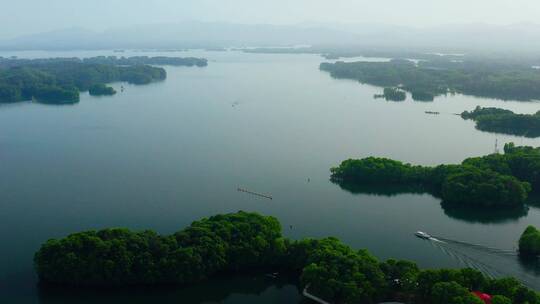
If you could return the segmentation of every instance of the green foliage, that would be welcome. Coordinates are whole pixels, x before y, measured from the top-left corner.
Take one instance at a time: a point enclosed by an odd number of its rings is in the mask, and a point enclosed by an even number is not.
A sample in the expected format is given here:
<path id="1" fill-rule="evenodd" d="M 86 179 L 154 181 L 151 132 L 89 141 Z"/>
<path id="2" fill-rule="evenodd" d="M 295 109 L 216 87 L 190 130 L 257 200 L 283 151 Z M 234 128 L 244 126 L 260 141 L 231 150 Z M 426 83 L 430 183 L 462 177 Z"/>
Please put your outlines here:
<path id="1" fill-rule="evenodd" d="M 383 94 L 384 98 L 388 101 L 404 101 L 406 98 L 406 93 L 403 91 L 397 88 L 391 87 L 386 87 L 388 88 L 384 88 Z"/>
<path id="2" fill-rule="evenodd" d="M 449 269 L 442 269 L 440 270 L 428 270 L 420 271 L 417 281 L 418 287 L 415 297 L 415 303 L 478 303 L 465 295 L 464 291 L 479 291 L 496 296 L 498 295 L 501 300 L 510 299 L 512 304 L 536 304 L 540 303 L 540 296 L 535 292 L 525 287 L 514 278 L 488 279 L 481 273 L 472 269 L 453 270 Z M 441 285 L 449 290 L 444 291 Z M 446 283 L 443 285 L 439 284 Z"/>
<path id="3" fill-rule="evenodd" d="M 123 81 L 134 84 L 144 84 L 165 79 L 166 75 L 165 69 L 143 65 L 119 66 L 110 64 L 86 63 L 76 60 L 58 59 L 49 61 L 15 60 L 16 64 L 10 64 L 3 68 L 0 67 L 0 102 L 15 102 L 33 99 L 45 103 L 75 103 L 79 101 L 79 91 L 92 90 L 91 94 L 108 95 L 112 93 L 111 88 L 107 88 L 103 84 L 118 81 Z"/>
<path id="4" fill-rule="evenodd" d="M 512 175 L 523 181 L 530 183 L 533 189 L 533 190 L 540 191 L 540 148 L 534 148 L 525 146 L 517 147 L 512 143 L 505 145 L 504 152 L 505 150 L 505 158 L 511 170 Z"/>
<path id="5" fill-rule="evenodd" d="M 146 84 L 150 83 L 154 81 L 163 80 L 166 78 L 166 73 L 164 69 L 141 65 L 126 67 L 119 70 L 119 81 L 125 81 L 129 83 L 139 85 Z"/>
<path id="6" fill-rule="evenodd" d="M 528 183 L 521 182 L 512 176 L 502 175 L 490 170 L 483 170 L 476 167 L 468 166 L 462 166 L 458 172 L 447 176 L 442 187 L 442 196 L 445 202 L 453 204 L 462 204 L 482 206 L 486 207 L 499 206 L 518 206 L 523 204 L 527 197 L 530 187 Z"/>
<path id="7" fill-rule="evenodd" d="M 521 255 L 528 256 L 540 256 L 540 230 L 533 226 L 528 226 L 521 236 L 519 240 L 519 251 Z"/>
<path id="8" fill-rule="evenodd" d="M 513 175 L 512 170 L 509 165 L 508 160 L 509 155 L 499 154 L 492 154 L 480 157 L 475 157 L 466 159 L 461 163 L 466 166 L 475 167 L 484 170 L 491 170 L 504 175 Z"/>
<path id="9" fill-rule="evenodd" d="M 475 166 L 484 169 L 489 169 L 504 175 L 511 175 L 522 181 L 527 182 L 531 185 L 533 191 L 540 191 L 540 148 L 536 148 L 525 146 L 516 147 L 512 142 L 505 145 L 504 150 L 505 154 L 503 155 L 494 154 L 482 157 L 466 159 L 462 164 Z"/>
<path id="10" fill-rule="evenodd" d="M 408 303 L 413 298 L 418 286 L 418 277 L 420 270 L 415 263 L 407 261 L 397 261 L 392 259 L 380 264 L 380 267 L 384 274 L 386 282 L 388 282 L 388 294 L 393 296 Z"/>
<path id="11" fill-rule="evenodd" d="M 271 265 L 284 249 L 280 242 L 281 230 L 279 223 L 276 219 L 251 213 L 240 212 L 235 214 L 221 215 L 195 222 L 189 227 L 171 236 L 161 236 L 151 231 L 139 232 L 132 232 L 126 229 L 110 229 L 77 233 L 60 240 L 48 240 L 35 255 L 35 265 L 40 280 L 50 283 L 83 286 L 114 286 L 140 284 L 159 284 L 168 283 L 185 284 L 199 281 L 221 271 L 236 271 Z"/>
<path id="12" fill-rule="evenodd" d="M 21 91 L 16 88 L 16 87 L 4 84 L 0 84 L 0 103 L 7 103 L 21 101 L 22 99 Z"/>
<path id="13" fill-rule="evenodd" d="M 513 114 L 513 112 L 509 110 L 502 109 L 496 108 L 483 108 L 479 106 L 477 106 L 472 112 L 465 111 L 461 114 L 462 118 L 475 120 L 476 119 L 480 116 L 489 115 L 502 115 Z"/>
<path id="14" fill-rule="evenodd" d="M 476 128 L 483 131 L 531 137 L 540 137 L 540 112 L 531 115 L 525 114 L 516 114 L 511 111 L 497 108 L 485 108 L 477 107 L 474 111 L 468 112 L 466 111 L 461 114 L 462 118 L 467 119 L 473 119 L 476 123 Z"/>
<path id="15" fill-rule="evenodd" d="M 301 277 L 302 284 L 310 286 L 310 290 L 314 290 L 318 296 L 340 303 L 373 303 L 378 299 L 383 297 L 386 286 L 384 275 L 380 268 L 377 260 L 365 251 L 355 251 L 338 240 L 333 238 L 329 238 L 318 241 L 316 248 L 309 255 Z"/>
<path id="16" fill-rule="evenodd" d="M 397 161 L 385 158 L 368 157 L 363 159 L 351 159 L 344 161 L 337 167 L 331 169 L 332 179 L 338 181 L 344 181 L 360 183 L 371 183 L 408 184 L 422 182 L 426 179 L 428 170 L 420 166 L 414 166 Z"/>
<path id="17" fill-rule="evenodd" d="M 478 290 L 500 296 L 501 302 L 509 299 L 516 304 L 540 304 L 540 298 L 535 292 L 524 287 L 514 279 L 486 279 L 480 272 L 471 269 L 451 270 L 421 270 L 412 262 L 391 260 L 381 263 L 365 250 L 356 251 L 334 238 L 294 240 L 282 239 L 280 224 L 275 218 L 262 216 L 254 213 L 239 212 L 233 214 L 219 215 L 197 221 L 185 229 L 169 236 L 161 236 L 152 231 L 134 232 L 124 229 L 109 229 L 72 234 L 62 240 L 48 240 L 35 255 L 35 267 L 41 282 L 72 286 L 121 286 L 195 283 L 217 274 L 246 271 L 287 271 L 300 274 L 302 287 L 309 286 L 309 292 L 335 303 L 376 303 L 387 300 L 399 300 L 409 303 L 480 303 L 470 292 Z"/>
<path id="18" fill-rule="evenodd" d="M 505 296 L 506 297 L 512 299 L 516 296 L 518 288 L 522 285 L 516 279 L 512 278 L 503 278 L 496 280 L 489 280 L 486 286 L 485 290 L 487 293 Z"/>
<path id="19" fill-rule="evenodd" d="M 421 91 L 412 91 L 412 96 L 413 100 L 418 101 L 425 101 L 429 102 L 433 101 L 435 96 L 433 94 Z"/>
<path id="20" fill-rule="evenodd" d="M 407 60 L 393 60 L 389 62 L 350 62 L 322 63 L 319 69 L 329 72 L 332 77 L 357 80 L 363 83 L 384 87 L 396 87 L 402 85 L 403 89 L 413 93 L 414 100 L 427 101 L 433 100 L 434 96 L 455 92 L 476 96 L 494 98 L 506 100 L 512 99 L 526 101 L 540 98 L 540 73 L 526 65 L 514 64 L 502 64 L 494 61 L 488 63 L 471 60 L 464 62 L 454 62 L 449 59 L 431 59 L 416 64 Z"/>
<path id="21" fill-rule="evenodd" d="M 540 176 L 540 150 L 534 149 L 523 149 L 514 147 L 504 155 L 493 154 L 482 157 L 466 159 L 461 165 L 441 165 L 434 167 L 415 166 L 390 159 L 370 157 L 356 160 L 350 159 L 343 162 L 337 167 L 331 169 L 332 180 L 346 188 L 351 188 L 355 185 L 373 184 L 419 186 L 426 191 L 441 197 L 445 203 L 471 206 L 492 207 L 496 206 L 507 207 L 515 207 L 522 206 L 531 190 L 531 184 L 538 187 Z"/>
<path id="22" fill-rule="evenodd" d="M 435 284 L 432 288 L 430 299 L 429 303 L 434 304 L 484 304 L 481 300 L 473 295 L 470 291 L 455 282 L 441 282 Z"/>
<path id="23" fill-rule="evenodd" d="M 492 297 L 492 304 L 512 304 L 511 300 L 509 298 L 499 295 L 497 295 Z"/>
<path id="24" fill-rule="evenodd" d="M 488 281 L 484 289 L 485 292 L 495 295 L 505 296 L 503 297 L 510 299 L 512 304 L 540 304 L 540 295 L 534 291 L 529 289 L 525 287 L 518 281 L 514 278 L 503 278 L 501 279 L 492 279 Z"/>
<path id="25" fill-rule="evenodd" d="M 417 285 L 418 283 L 417 292 L 417 296 L 424 301 L 428 301 L 432 294 L 435 284 L 443 282 L 449 283 L 450 282 L 456 282 L 462 286 L 471 290 L 476 289 L 481 287 L 485 280 L 484 276 L 477 271 L 470 269 L 456 270 L 442 269 L 440 270 L 426 270 L 422 271 L 418 274 Z"/>
<path id="26" fill-rule="evenodd" d="M 113 95 L 117 93 L 115 89 L 114 91 L 114 88 L 107 86 L 104 84 L 94 84 L 96 85 L 92 85 L 89 89 L 89 94 L 95 96 L 104 96 L 102 95 L 108 96 Z"/>
<path id="27" fill-rule="evenodd" d="M 42 103 L 53 104 L 66 104 L 77 103 L 79 100 L 79 92 L 77 88 L 71 87 L 45 86 L 44 87 L 40 87 L 35 90 L 33 96 L 36 100 Z"/>

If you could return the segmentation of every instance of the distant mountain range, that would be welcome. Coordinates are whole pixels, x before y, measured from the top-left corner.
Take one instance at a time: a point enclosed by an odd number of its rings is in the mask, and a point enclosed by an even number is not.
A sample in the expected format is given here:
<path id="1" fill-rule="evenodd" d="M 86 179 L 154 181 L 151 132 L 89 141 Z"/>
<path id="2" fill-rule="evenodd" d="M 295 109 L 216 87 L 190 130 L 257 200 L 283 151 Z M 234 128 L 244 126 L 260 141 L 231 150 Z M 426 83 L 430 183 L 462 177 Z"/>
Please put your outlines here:
<path id="1" fill-rule="evenodd" d="M 325 28 L 266 25 L 249 25 L 222 23 L 187 22 L 175 24 L 154 24 L 112 29 L 101 32 L 95 32 L 80 28 L 74 28 L 23 36 L 8 40 L 0 41 L 0 49 L 25 50 L 43 49 L 47 50 L 60 49 L 85 49 L 144 48 L 183 48 L 200 47 L 204 48 L 219 47 L 264 46 L 277 46 L 303 44 L 331 44 L 354 40 L 356 35 L 347 32 Z"/>
<path id="2" fill-rule="evenodd" d="M 314 45 L 355 46 L 375 48 L 398 48 L 410 51 L 419 50 L 464 52 L 469 51 L 516 51 L 532 53 L 540 51 L 540 24 L 519 24 L 503 26 L 480 24 L 450 25 L 427 28 L 415 28 L 396 26 L 368 24 L 328 24 L 308 23 L 297 25 L 252 25 L 227 23 L 185 22 L 174 24 L 158 24 L 116 28 L 100 32 L 92 31 L 80 28 L 73 28 L 22 36 L 12 39 L 0 41 L 0 50 L 37 50 L 96 49 L 134 49 L 205 48 L 255 46 L 268 47 L 273 46 Z"/>

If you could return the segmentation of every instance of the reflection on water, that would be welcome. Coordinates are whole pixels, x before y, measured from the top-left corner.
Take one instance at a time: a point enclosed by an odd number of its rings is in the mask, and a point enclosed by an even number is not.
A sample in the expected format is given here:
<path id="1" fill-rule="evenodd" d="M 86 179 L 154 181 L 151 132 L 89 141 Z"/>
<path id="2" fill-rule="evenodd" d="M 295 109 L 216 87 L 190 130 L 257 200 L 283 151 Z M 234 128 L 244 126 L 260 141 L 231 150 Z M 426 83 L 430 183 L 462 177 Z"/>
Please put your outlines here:
<path id="1" fill-rule="evenodd" d="M 540 257 L 525 257 L 519 256 L 519 261 L 523 269 L 535 275 L 536 276 L 540 276 Z"/>
<path id="2" fill-rule="evenodd" d="M 401 194 L 422 194 L 428 192 L 425 188 L 419 186 L 411 185 L 413 186 L 405 185 L 388 185 L 366 184 L 360 184 L 348 183 L 337 181 L 331 181 L 340 187 L 340 188 L 353 194 L 366 194 L 370 195 L 392 197 L 397 196 Z"/>
<path id="3" fill-rule="evenodd" d="M 81 303 L 157 303 L 163 304 L 171 303 L 184 303 L 189 304 L 194 303 L 233 303 L 237 304 L 262 303 L 276 303 L 295 304 L 301 302 L 302 297 L 293 278 L 285 278 L 271 279 L 264 276 L 238 276 L 218 278 L 186 288 L 137 288 L 108 290 L 100 289 L 87 289 L 81 290 L 75 289 L 55 288 L 48 286 L 39 286 L 39 301 L 43 304 L 70 303 L 74 302 Z"/>
<path id="4" fill-rule="evenodd" d="M 528 198 L 527 200 L 527 204 L 531 207 L 536 208 L 540 208 L 540 193 L 531 193 Z"/>
<path id="5" fill-rule="evenodd" d="M 463 221 L 470 223 L 481 223 L 486 224 L 503 223 L 517 220 L 528 215 L 529 208 L 527 206 L 512 208 L 504 208 L 502 209 L 464 206 L 460 206 L 446 203 L 444 201 L 440 204 L 445 213 L 448 217 Z M 340 187 L 340 188 L 353 194 L 361 194 L 379 196 L 394 197 L 403 194 L 422 194 L 426 193 L 437 196 L 424 187 L 412 185 L 387 185 L 365 184 L 361 185 L 357 184 L 334 181 L 332 182 Z"/>
<path id="6" fill-rule="evenodd" d="M 458 206 L 442 202 L 441 201 L 441 206 L 447 216 L 456 219 L 471 223 L 481 223 L 486 224 L 503 223 L 519 219 L 528 215 L 529 209 L 527 206 L 512 208 L 507 208 L 499 209 L 493 208 L 471 207 Z"/>

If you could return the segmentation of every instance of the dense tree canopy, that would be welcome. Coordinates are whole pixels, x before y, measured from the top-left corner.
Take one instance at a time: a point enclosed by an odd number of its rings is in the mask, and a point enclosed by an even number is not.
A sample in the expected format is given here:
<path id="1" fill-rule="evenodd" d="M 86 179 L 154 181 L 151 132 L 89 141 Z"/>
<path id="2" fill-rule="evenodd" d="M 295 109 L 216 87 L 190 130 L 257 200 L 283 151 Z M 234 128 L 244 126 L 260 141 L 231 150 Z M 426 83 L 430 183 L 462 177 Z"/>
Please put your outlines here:
<path id="1" fill-rule="evenodd" d="M 104 95 L 108 96 L 113 95 L 117 93 L 115 89 L 104 84 L 94 84 L 96 85 L 92 85 L 89 89 L 89 94 L 95 96 L 104 96 Z"/>
<path id="2" fill-rule="evenodd" d="M 470 166 L 462 166 L 460 171 L 447 176 L 442 186 L 442 197 L 446 203 L 472 205 L 476 205 L 488 207 L 499 206 L 517 206 L 523 203 L 527 198 L 530 188 L 530 184 L 517 180 L 514 176 L 503 175 L 491 170 L 485 170 Z"/>
<path id="3" fill-rule="evenodd" d="M 169 236 L 162 236 L 151 231 L 135 232 L 118 228 L 72 234 L 63 239 L 47 241 L 35 255 L 36 270 L 41 282 L 72 286 L 119 286 L 194 283 L 208 278 L 215 274 L 246 271 L 283 271 L 300 274 L 302 286 L 307 286 L 309 292 L 335 303 L 374 303 L 399 300 L 409 303 L 427 304 L 440 303 L 450 304 L 481 303 L 471 292 L 476 290 L 499 296 L 496 303 L 540 304 L 539 294 L 526 288 L 514 279 L 489 279 L 474 269 L 448 270 L 421 270 L 413 262 L 390 260 L 381 263 L 365 250 L 354 250 L 335 238 L 292 240 L 282 238 L 280 224 L 275 218 L 262 216 L 254 213 L 239 212 L 234 214 L 219 215 L 197 221 L 185 229 Z"/>
<path id="4" fill-rule="evenodd" d="M 162 68 L 147 65 L 206 66 L 208 60 L 197 58 L 156 57 L 148 57 L 144 56 L 127 58 L 107 57 L 103 56 L 83 59 L 72 58 L 38 59 L 10 59 L 0 58 L 0 103 L 15 102 L 34 99 L 40 102 L 49 103 L 75 103 L 79 101 L 79 91 L 89 91 L 93 95 L 114 95 L 114 90 L 104 85 L 116 81 L 122 81 L 134 84 L 145 84 L 166 79 L 166 71 Z"/>
<path id="5" fill-rule="evenodd" d="M 354 189 L 355 185 L 360 186 L 368 184 L 393 186 L 397 185 L 410 187 L 412 189 L 422 189 L 442 198 L 445 203 L 469 206 L 496 207 L 494 206 L 509 207 L 522 206 L 531 190 L 540 190 L 540 149 L 528 147 L 516 147 L 512 144 L 506 144 L 505 149 L 505 154 L 493 154 L 485 156 L 466 159 L 460 165 L 442 165 L 434 167 L 415 166 L 390 159 L 370 157 L 362 159 L 351 159 L 343 161 L 339 166 L 331 169 L 332 180 L 346 188 Z"/>
<path id="6" fill-rule="evenodd" d="M 79 101 L 79 91 L 76 87 L 70 86 L 41 86 L 34 89 L 32 96 L 34 98 L 38 101 L 42 103 L 53 104 L 68 104 L 75 103 Z"/>
<path id="7" fill-rule="evenodd" d="M 383 158 L 370 157 L 362 159 L 351 159 L 343 161 L 340 166 L 331 168 L 332 178 L 335 180 L 340 180 L 361 183 L 378 183 L 399 184 L 420 183 L 426 180 L 429 169 L 419 166 L 413 166 L 409 164 L 405 164 L 399 161 Z"/>
<path id="8" fill-rule="evenodd" d="M 461 118 L 474 120 L 476 123 L 476 128 L 483 131 L 531 137 L 540 137 L 540 111 L 532 115 L 526 114 L 516 114 L 509 110 L 494 108 L 485 108 L 477 107 L 475 110 L 470 112 L 466 111 L 461 114 Z"/>
<path id="9" fill-rule="evenodd" d="M 540 230 L 533 226 L 528 226 L 521 236 L 519 242 L 519 250 L 521 255 L 526 256 L 532 256 L 530 257 L 540 256 Z"/>
<path id="10" fill-rule="evenodd" d="M 492 297 L 492 304 L 512 304 L 511 300 L 508 298 L 504 296 L 499 295 L 495 295 L 497 296 Z"/>
<path id="11" fill-rule="evenodd" d="M 316 246 L 309 254 L 303 270 L 301 279 L 304 284 L 310 286 L 310 289 L 316 291 L 317 295 L 327 299 L 332 299 L 338 303 L 373 303 L 374 300 L 384 298 L 387 284 L 383 272 L 379 266 L 379 262 L 366 251 L 355 251 L 338 240 L 333 238 L 317 241 Z"/>
<path id="12" fill-rule="evenodd" d="M 115 81 L 123 81 L 134 84 L 146 84 L 151 82 L 166 79 L 166 73 L 164 69 L 155 67 L 139 65 L 135 66 L 123 66 L 96 64 L 89 64 L 71 61 L 53 61 L 49 63 L 33 64 L 0 68 L 0 102 L 16 102 L 26 100 L 35 99 L 40 102 L 51 103 L 75 103 L 79 101 L 79 91 L 85 91 Z"/>
<path id="13" fill-rule="evenodd" d="M 504 175 L 512 175 L 520 180 L 531 184 L 532 190 L 537 192 L 540 191 L 540 148 L 535 148 L 527 146 L 515 146 L 512 142 L 504 145 L 504 154 L 500 155 L 494 154 L 482 157 L 466 159 L 463 163 L 483 168 L 492 170 Z"/>
<path id="14" fill-rule="evenodd" d="M 483 302 L 464 287 L 453 281 L 451 282 L 442 282 L 434 284 L 430 295 L 430 303 L 433 304 L 483 304 Z"/>
<path id="15" fill-rule="evenodd" d="M 435 96 L 434 95 L 434 94 L 422 91 L 411 91 L 413 100 L 418 101 L 422 101 L 429 102 L 434 101 Z"/>
<path id="16" fill-rule="evenodd" d="M 181 284 L 197 282 L 221 271 L 248 269 L 252 267 L 264 267 L 273 263 L 280 250 L 284 250 L 280 225 L 275 218 L 250 213 L 241 212 L 234 214 L 220 215 L 194 222 L 191 226 L 173 235 L 161 236 L 152 231 L 132 232 L 126 229 L 107 229 L 99 231 L 91 231 L 73 234 L 63 239 L 47 241 L 35 255 L 35 264 L 38 275 L 43 282 L 82 286 L 114 286 L 140 284 L 153 284 L 174 283 Z"/>
<path id="17" fill-rule="evenodd" d="M 431 58 L 417 63 L 408 60 L 396 59 L 389 62 L 351 62 L 321 63 L 320 69 L 328 72 L 335 78 L 355 79 L 363 83 L 385 87 L 395 87 L 399 86 L 412 93 L 415 100 L 424 101 L 433 100 L 433 96 L 455 92 L 476 96 L 494 98 L 506 100 L 520 100 L 524 101 L 540 99 L 540 71 L 531 68 L 530 65 L 506 64 L 495 61 L 489 62 L 466 60 L 462 62 L 448 59 L 442 59 L 436 60 Z"/>
<path id="18" fill-rule="evenodd" d="M 388 101 L 402 101 L 406 100 L 406 95 L 405 91 L 403 91 L 397 88 L 391 87 L 386 87 L 388 88 L 384 88 L 383 93 L 382 95 L 375 95 L 375 99 L 380 97 L 384 98 Z"/>

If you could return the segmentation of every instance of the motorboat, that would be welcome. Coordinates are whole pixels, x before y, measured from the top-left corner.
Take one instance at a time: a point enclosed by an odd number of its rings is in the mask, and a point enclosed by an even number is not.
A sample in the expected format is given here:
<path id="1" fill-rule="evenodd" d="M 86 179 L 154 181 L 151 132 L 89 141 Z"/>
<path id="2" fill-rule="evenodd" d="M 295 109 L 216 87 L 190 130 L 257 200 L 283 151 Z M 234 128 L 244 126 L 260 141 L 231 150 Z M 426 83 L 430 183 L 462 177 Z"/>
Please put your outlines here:
<path id="1" fill-rule="evenodd" d="M 417 231 L 415 234 L 415 236 L 416 236 L 423 239 L 430 239 L 431 237 L 432 236 L 426 233 L 421 231 Z"/>

